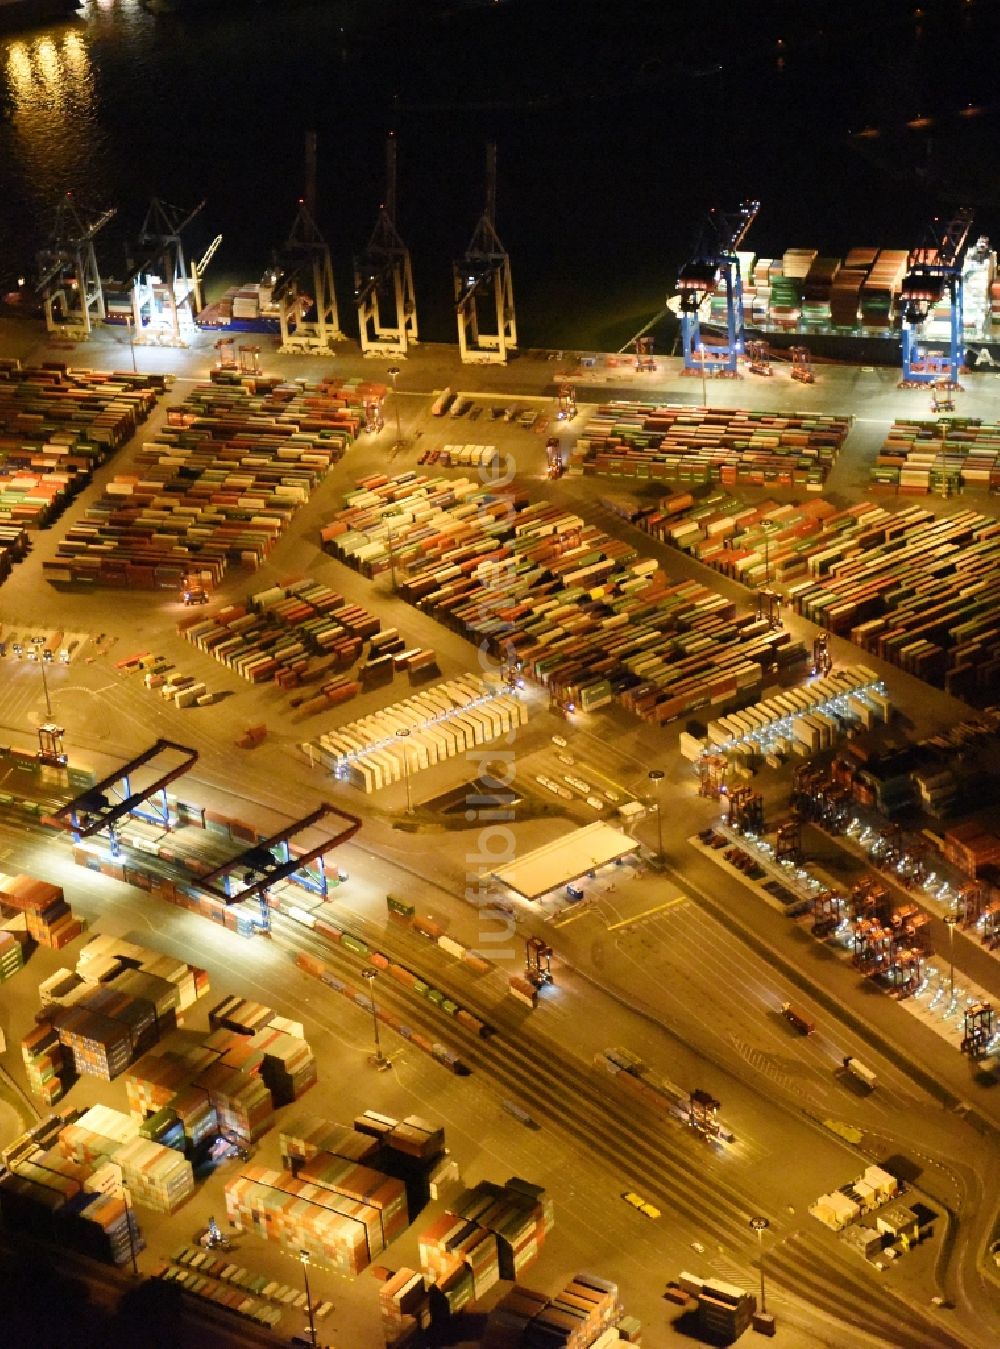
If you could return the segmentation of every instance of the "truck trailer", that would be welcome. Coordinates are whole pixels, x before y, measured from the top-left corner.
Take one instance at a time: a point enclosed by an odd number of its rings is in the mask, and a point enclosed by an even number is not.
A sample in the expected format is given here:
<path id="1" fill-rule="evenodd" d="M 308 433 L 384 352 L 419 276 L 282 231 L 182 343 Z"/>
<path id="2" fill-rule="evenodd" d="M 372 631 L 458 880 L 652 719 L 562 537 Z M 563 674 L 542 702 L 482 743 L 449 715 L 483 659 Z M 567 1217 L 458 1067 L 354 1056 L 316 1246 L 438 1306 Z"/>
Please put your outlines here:
<path id="1" fill-rule="evenodd" d="M 846 1056 L 843 1061 L 843 1068 L 871 1091 L 875 1088 L 877 1080 L 876 1074 L 861 1061 L 853 1056 Z"/>

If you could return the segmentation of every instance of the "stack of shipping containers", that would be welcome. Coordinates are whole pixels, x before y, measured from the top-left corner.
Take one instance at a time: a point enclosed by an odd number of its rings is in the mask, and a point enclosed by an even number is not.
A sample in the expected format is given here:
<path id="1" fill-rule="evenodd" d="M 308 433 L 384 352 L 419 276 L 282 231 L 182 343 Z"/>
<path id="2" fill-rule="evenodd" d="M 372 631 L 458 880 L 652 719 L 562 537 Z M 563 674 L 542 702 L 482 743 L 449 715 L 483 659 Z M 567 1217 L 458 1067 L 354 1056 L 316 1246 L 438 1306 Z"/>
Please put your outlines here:
<path id="1" fill-rule="evenodd" d="M 512 1288 L 489 1314 L 481 1349 L 524 1349 L 537 1344 L 551 1345 L 555 1349 L 593 1349 L 619 1343 L 620 1338 L 616 1328 L 624 1317 L 617 1285 L 590 1274 L 578 1274 L 553 1298 L 523 1287 Z"/>
<path id="2" fill-rule="evenodd" d="M 253 1166 L 244 1168 L 243 1173 L 225 1185 L 228 1221 L 238 1229 L 275 1243 L 294 1258 L 306 1250 L 314 1263 L 338 1273 L 352 1275 L 361 1272 L 383 1249 L 380 1212 L 369 1205 L 342 1197 L 334 1191 L 297 1179 L 290 1174 Z"/>
<path id="3" fill-rule="evenodd" d="M 163 376 L 86 371 L 48 362 L 45 368 L 21 369 L 17 360 L 0 360 L 0 521 L 13 530 L 49 525 L 110 454 L 126 441 L 150 413 L 164 387 Z"/>
<path id="4" fill-rule="evenodd" d="M 511 1180 L 503 1187 L 485 1181 L 465 1192 L 419 1236 L 420 1262 L 425 1273 L 435 1278 L 448 1301 L 482 1296 L 501 1279 L 515 1279 L 536 1257 L 554 1223 L 552 1203 L 539 1188 L 519 1180 Z"/>
<path id="5" fill-rule="evenodd" d="M 673 404 L 660 405 L 626 401 L 600 405 L 575 444 L 569 463 L 584 474 L 696 483 L 745 481 L 754 484 L 798 485 L 820 489 L 851 427 L 849 418 L 784 412 L 709 409 Z"/>
<path id="6" fill-rule="evenodd" d="M 863 326 L 884 329 L 889 329 L 897 318 L 896 304 L 900 289 L 907 267 L 907 252 L 899 250 L 881 250 L 861 289 L 861 320 Z"/>
<path id="7" fill-rule="evenodd" d="M 0 929 L 0 983 L 4 982 L 22 968 L 24 963 L 22 943 L 13 932 Z"/>
<path id="8" fill-rule="evenodd" d="M 802 320 L 804 324 L 817 324 L 828 328 L 831 322 L 832 289 L 840 268 L 840 260 L 835 258 L 815 257 L 804 279 L 802 302 Z"/>
<path id="9" fill-rule="evenodd" d="M 8 577 L 15 563 L 22 560 L 26 556 L 30 546 L 28 532 L 22 526 L 5 522 L 2 503 L 0 505 L 0 585 Z"/>
<path id="10" fill-rule="evenodd" d="M 174 1213 L 194 1192 L 194 1177 L 191 1163 L 176 1149 L 164 1146 L 142 1137 L 136 1137 L 116 1150 L 113 1159 L 122 1169 L 123 1178 L 132 1198 L 137 1205 L 165 1213 Z"/>
<path id="11" fill-rule="evenodd" d="M 245 604 L 231 605 L 208 617 L 183 619 L 179 627 L 189 641 L 252 683 L 275 681 L 280 688 L 295 688 L 307 679 L 312 683 L 324 673 L 345 671 L 359 659 L 365 639 L 374 639 L 380 628 L 379 619 L 362 607 L 348 603 L 343 596 L 308 578 L 253 595 Z"/>
<path id="12" fill-rule="evenodd" d="M 180 589 L 195 560 L 199 582 L 209 588 L 218 582 L 229 564 L 254 569 L 262 563 L 299 508 L 357 435 L 364 411 L 330 386 L 258 380 L 253 388 L 242 385 L 221 389 L 213 384 L 196 386 L 180 407 L 170 409 L 167 426 L 138 452 L 130 473 L 114 477 L 80 524 L 68 530 L 55 559 L 42 564 L 46 578 L 55 581 L 81 580 L 140 589 Z"/>
<path id="13" fill-rule="evenodd" d="M 929 420 L 897 418 L 891 426 L 871 471 L 872 485 L 901 494 L 920 495 L 933 492 L 945 496 L 968 490 L 1000 491 L 1000 424 L 967 418 L 944 418 Z"/>
<path id="14" fill-rule="evenodd" d="M 406 777 L 502 737 L 527 721 L 527 706 L 517 698 L 471 675 L 435 686 L 376 713 L 321 735 L 313 744 L 319 757 L 335 774 L 370 794 Z M 405 740 L 397 735 L 401 729 L 407 732 Z"/>
<path id="15" fill-rule="evenodd" d="M 851 639 L 875 654 L 961 697 L 992 687 L 1000 672 L 1000 597 L 992 580 L 1000 563 L 1000 529 L 993 518 L 970 510 L 940 516 L 918 505 L 894 511 L 866 502 L 836 512 L 827 507 L 745 503 L 717 496 L 705 502 L 675 510 L 673 499 L 666 499 L 641 522 L 658 537 L 671 541 L 710 565 L 754 584 L 767 575 L 785 586 L 788 599 L 803 616 Z"/>
<path id="16" fill-rule="evenodd" d="M 789 665 L 805 658 L 805 649 L 763 618 L 737 615 L 735 604 L 694 581 L 670 583 L 652 558 L 639 558 L 635 548 L 553 505 L 524 505 L 520 498 L 479 492 L 472 502 L 462 501 L 453 527 L 461 547 L 461 562 L 441 567 L 441 541 L 450 542 L 438 521 L 432 562 L 425 560 L 422 543 L 399 558 L 399 593 L 451 627 L 498 650 L 514 650 L 526 674 L 562 697 L 591 711 L 616 699 L 638 716 L 660 724 L 711 702 L 722 702 L 761 684 L 764 666 Z M 364 510 L 391 512 L 399 495 L 411 491 L 411 482 L 398 477 L 369 492 L 379 503 Z M 346 529 L 354 523 L 356 506 L 349 506 L 340 518 Z M 385 752 L 388 763 L 402 764 L 398 744 Z"/>
<path id="17" fill-rule="evenodd" d="M 83 926 L 73 915 L 69 905 L 65 902 L 62 888 L 26 875 L 8 877 L 0 875 L 0 912 L 5 910 L 25 914 L 27 934 L 41 945 L 54 949 L 60 949 L 80 935 Z"/>

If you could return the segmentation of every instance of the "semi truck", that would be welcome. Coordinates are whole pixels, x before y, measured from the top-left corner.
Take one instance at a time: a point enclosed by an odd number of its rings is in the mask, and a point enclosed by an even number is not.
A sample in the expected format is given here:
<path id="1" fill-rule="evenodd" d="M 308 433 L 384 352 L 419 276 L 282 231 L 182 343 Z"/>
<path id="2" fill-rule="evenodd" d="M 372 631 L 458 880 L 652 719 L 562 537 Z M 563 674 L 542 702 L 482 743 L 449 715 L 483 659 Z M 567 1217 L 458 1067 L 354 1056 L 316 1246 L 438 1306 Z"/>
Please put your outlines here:
<path id="1" fill-rule="evenodd" d="M 876 1074 L 861 1061 L 853 1056 L 846 1056 L 843 1060 L 843 1066 L 845 1070 L 870 1090 L 874 1090 L 877 1081 Z"/>
<path id="2" fill-rule="evenodd" d="M 781 1013 L 789 1023 L 799 1034 L 807 1035 L 815 1032 L 815 1024 L 807 1017 L 786 1001 L 781 1006 Z"/>

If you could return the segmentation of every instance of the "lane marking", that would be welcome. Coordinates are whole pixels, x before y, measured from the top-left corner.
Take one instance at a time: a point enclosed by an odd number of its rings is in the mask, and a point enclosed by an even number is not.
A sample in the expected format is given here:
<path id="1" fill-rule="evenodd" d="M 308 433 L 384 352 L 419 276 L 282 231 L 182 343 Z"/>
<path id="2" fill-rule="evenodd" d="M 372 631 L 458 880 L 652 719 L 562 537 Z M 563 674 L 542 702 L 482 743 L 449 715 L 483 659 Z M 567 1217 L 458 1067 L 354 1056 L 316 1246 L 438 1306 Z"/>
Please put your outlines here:
<path id="1" fill-rule="evenodd" d="M 608 926 L 606 930 L 610 932 L 633 924 L 653 915 L 658 914 L 687 902 L 687 896 L 679 896 L 662 904 Z"/>

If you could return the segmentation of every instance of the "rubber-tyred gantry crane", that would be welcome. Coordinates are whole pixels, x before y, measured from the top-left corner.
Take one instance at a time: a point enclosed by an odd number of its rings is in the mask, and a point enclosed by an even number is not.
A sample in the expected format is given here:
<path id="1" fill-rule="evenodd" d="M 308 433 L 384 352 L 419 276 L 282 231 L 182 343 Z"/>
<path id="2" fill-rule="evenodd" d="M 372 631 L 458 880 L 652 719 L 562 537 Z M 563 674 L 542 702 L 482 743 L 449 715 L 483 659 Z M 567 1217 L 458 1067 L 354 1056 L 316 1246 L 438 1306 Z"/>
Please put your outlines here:
<path id="1" fill-rule="evenodd" d="M 292 879 L 301 887 L 326 899 L 328 891 L 325 857 L 335 849 L 350 840 L 361 827 L 360 819 L 331 805 L 322 804 L 308 815 L 250 846 L 232 859 L 197 879 L 198 888 L 228 906 L 256 900 L 259 908 L 258 929 L 266 933 L 270 930 L 269 894 L 272 886 L 285 879 Z M 293 839 L 300 840 L 293 851 Z M 323 824 L 332 818 L 334 824 Z"/>
<path id="2" fill-rule="evenodd" d="M 745 347 L 743 285 L 737 253 L 760 209 L 759 201 L 743 201 L 735 212 L 725 212 L 712 208 L 703 224 L 695 248 L 678 273 L 677 286 L 680 293 L 681 327 L 685 371 L 701 374 L 704 362 L 710 363 L 717 371 L 736 376 L 738 359 Z M 705 348 L 700 329 L 699 311 L 703 303 L 715 292 L 720 280 L 725 283 L 727 310 L 727 333 L 725 342 Z"/>
<path id="3" fill-rule="evenodd" d="M 182 233 L 205 207 L 204 199 L 189 211 L 153 197 L 136 241 L 138 264 L 131 264 L 125 283 L 132 286 L 133 316 L 136 343 L 154 342 L 160 345 L 186 347 L 192 334 L 195 309 L 195 288 L 185 260 Z"/>
<path id="4" fill-rule="evenodd" d="M 947 387 L 957 388 L 964 355 L 963 320 L 963 269 L 973 217 L 969 210 L 963 209 L 946 222 L 936 218 L 926 228 L 922 242 L 908 253 L 908 269 L 901 286 L 902 350 L 902 385 L 907 386 L 941 385 L 944 380 Z M 949 332 L 943 351 L 930 351 L 921 345 L 922 329 L 931 311 L 946 295 L 949 303 Z"/>
<path id="5" fill-rule="evenodd" d="M 77 206 L 70 192 L 56 209 L 53 229 L 47 244 L 37 255 L 39 274 L 36 291 L 41 297 L 48 331 L 76 339 L 86 339 L 91 334 L 94 316 L 103 322 L 106 314 L 102 283 L 96 258 L 95 237 L 117 213 L 114 207 L 99 213 L 88 213 Z"/>
<path id="6" fill-rule="evenodd" d="M 328 354 L 332 343 L 342 340 L 330 249 L 316 222 L 316 133 L 308 132 L 306 138 L 306 194 L 299 202 L 298 209 L 287 239 L 275 262 L 272 299 L 278 306 L 281 337 L 280 352 L 288 354 Z"/>
<path id="7" fill-rule="evenodd" d="M 496 231 L 496 144 L 487 144 L 486 165 L 486 204 L 462 259 L 453 263 L 454 289 L 460 356 L 463 363 L 505 363 L 518 346 L 510 259 Z M 493 332 L 485 329 L 486 314 L 492 309 Z M 480 322 L 481 309 L 484 323 Z"/>
<path id="8" fill-rule="evenodd" d="M 386 193 L 365 252 L 354 259 L 354 287 L 362 352 L 366 355 L 406 357 L 409 343 L 418 341 L 417 314 L 410 253 L 397 229 L 397 141 L 392 133 L 386 141 Z"/>
<path id="9" fill-rule="evenodd" d="M 120 856 L 117 824 L 128 817 L 134 817 L 170 830 L 171 820 L 166 788 L 191 768 L 198 760 L 198 751 L 160 738 L 148 749 L 105 777 L 43 819 L 43 823 L 66 830 L 76 842 L 101 833 L 107 834 L 111 856 Z"/>

